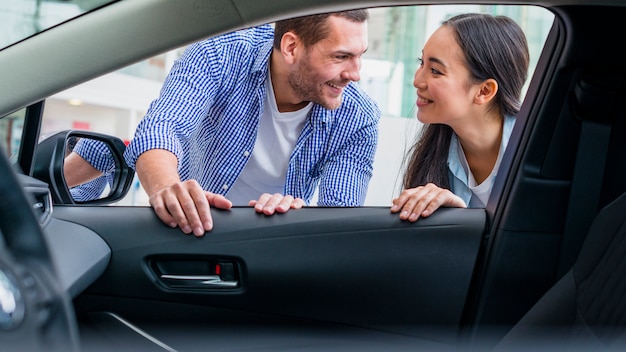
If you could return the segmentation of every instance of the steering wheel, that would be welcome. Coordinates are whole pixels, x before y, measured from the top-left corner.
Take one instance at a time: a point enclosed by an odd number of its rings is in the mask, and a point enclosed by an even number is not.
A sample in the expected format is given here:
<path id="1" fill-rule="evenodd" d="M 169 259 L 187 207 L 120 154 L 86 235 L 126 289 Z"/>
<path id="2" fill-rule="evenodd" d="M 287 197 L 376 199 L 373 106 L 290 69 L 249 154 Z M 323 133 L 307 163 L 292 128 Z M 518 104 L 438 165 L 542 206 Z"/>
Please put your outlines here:
<path id="1" fill-rule="evenodd" d="M 79 351 L 79 341 L 76 319 L 68 292 L 64 291 L 56 273 L 43 231 L 33 209 L 34 202 L 32 195 L 24 193 L 24 187 L 20 183 L 15 172 L 2 151 L 0 151 L 0 220 L 0 333 L 1 349 L 9 351 Z"/>

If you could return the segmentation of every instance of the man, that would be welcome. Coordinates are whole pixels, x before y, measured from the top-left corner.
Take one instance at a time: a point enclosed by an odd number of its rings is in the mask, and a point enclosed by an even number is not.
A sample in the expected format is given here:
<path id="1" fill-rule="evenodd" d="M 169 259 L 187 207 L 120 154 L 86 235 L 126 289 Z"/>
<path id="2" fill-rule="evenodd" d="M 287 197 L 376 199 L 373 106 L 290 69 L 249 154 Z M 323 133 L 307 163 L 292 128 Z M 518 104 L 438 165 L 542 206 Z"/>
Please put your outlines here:
<path id="1" fill-rule="evenodd" d="M 99 199 L 107 195 L 102 193 L 112 185 L 114 180 L 115 164 L 113 157 L 108 147 L 102 142 L 83 138 L 71 137 L 67 142 L 66 156 L 63 164 L 64 168 L 64 178 L 67 185 L 70 189 L 70 193 L 74 201 L 82 202 L 92 200 Z"/>
<path id="2" fill-rule="evenodd" d="M 277 22 L 274 29 L 268 25 L 248 29 L 213 38 L 191 45 L 174 65 L 165 82 L 160 95 L 150 106 L 125 153 L 127 164 L 134 167 L 156 213 L 162 221 L 172 227 L 179 226 L 184 233 L 200 236 L 214 228 L 209 207 L 228 209 L 233 205 L 253 205 L 256 211 L 269 215 L 299 208 L 309 203 L 318 185 L 318 206 L 362 206 L 371 175 L 378 134 L 379 108 L 357 85 L 362 55 L 367 49 L 367 9 L 343 12 L 303 17 Z"/>

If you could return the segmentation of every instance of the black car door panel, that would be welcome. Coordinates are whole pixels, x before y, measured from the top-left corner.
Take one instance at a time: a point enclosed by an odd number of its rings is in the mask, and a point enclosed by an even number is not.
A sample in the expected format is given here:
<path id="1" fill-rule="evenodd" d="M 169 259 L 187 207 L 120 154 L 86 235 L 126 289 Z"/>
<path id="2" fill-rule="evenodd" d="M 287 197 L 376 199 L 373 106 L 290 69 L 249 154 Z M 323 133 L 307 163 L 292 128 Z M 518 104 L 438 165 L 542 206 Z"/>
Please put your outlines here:
<path id="1" fill-rule="evenodd" d="M 234 208 L 228 211 L 213 210 L 214 230 L 198 238 L 164 226 L 149 207 L 84 207 L 60 206 L 55 208 L 54 217 L 81 224 L 98 233 L 111 248 L 111 260 L 104 274 L 82 294 L 82 301 L 96 296 L 101 305 L 98 309 L 114 311 L 116 304 L 105 304 L 121 297 L 137 300 L 167 301 L 232 310 L 318 320 L 403 333 L 414 336 L 424 335 L 419 326 L 430 325 L 442 326 L 455 331 L 459 326 L 481 241 L 485 232 L 486 214 L 485 209 L 442 209 L 432 216 L 413 223 L 403 221 L 383 207 L 343 208 L 323 208 L 311 207 L 272 216 L 257 214 L 249 207 Z"/>

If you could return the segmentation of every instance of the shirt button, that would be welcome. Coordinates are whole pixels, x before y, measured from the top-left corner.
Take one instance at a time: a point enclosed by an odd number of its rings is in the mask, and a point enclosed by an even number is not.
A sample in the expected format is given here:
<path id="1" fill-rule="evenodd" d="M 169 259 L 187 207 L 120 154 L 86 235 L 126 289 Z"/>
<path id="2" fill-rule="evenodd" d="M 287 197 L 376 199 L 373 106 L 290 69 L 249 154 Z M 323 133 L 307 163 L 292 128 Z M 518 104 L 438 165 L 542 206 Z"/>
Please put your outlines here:
<path id="1" fill-rule="evenodd" d="M 224 184 L 222 187 L 223 190 L 227 190 L 228 188 L 228 184 Z"/>
<path id="2" fill-rule="evenodd" d="M 250 155 L 249 151 L 244 151 L 243 154 L 244 157 L 248 157 Z"/>

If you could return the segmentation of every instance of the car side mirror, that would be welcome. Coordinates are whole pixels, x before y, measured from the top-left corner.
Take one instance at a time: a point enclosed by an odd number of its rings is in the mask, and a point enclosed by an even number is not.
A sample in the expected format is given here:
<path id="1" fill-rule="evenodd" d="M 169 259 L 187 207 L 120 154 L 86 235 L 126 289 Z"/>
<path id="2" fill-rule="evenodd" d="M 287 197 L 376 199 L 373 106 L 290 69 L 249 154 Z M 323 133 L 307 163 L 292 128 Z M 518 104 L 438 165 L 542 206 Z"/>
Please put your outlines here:
<path id="1" fill-rule="evenodd" d="M 37 147 L 33 176 L 49 184 L 54 204 L 105 204 L 112 203 L 121 199 L 129 192 L 134 176 L 134 170 L 129 167 L 124 160 L 123 155 L 126 146 L 122 140 L 116 137 L 92 132 L 68 130 L 56 133 L 41 141 Z"/>

